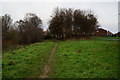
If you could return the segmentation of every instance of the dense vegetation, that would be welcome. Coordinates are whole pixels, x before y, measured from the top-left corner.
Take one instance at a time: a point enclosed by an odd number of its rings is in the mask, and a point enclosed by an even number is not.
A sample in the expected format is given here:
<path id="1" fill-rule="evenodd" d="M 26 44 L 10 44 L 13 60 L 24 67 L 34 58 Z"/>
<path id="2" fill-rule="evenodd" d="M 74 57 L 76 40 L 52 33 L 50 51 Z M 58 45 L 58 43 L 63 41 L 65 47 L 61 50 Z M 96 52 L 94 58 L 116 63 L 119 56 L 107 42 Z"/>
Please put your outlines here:
<path id="1" fill-rule="evenodd" d="M 78 9 L 74 10 L 70 8 L 69 9 L 65 8 L 56 8 L 54 11 L 53 16 L 52 14 L 52 19 L 50 20 L 49 31 L 53 38 L 61 40 L 73 38 L 76 38 L 87 37 L 95 35 L 95 33 L 98 28 L 98 23 L 96 15 L 94 14 L 90 11 L 86 11 Z"/>
<path id="2" fill-rule="evenodd" d="M 3 69 L 2 67 L 3 74 L 2 72 L 3 78 L 34 78 L 39 76 L 43 70 L 44 65 L 45 65 L 48 58 L 50 52 L 54 44 L 53 42 L 45 42 L 43 43 L 37 43 L 27 46 L 22 46 L 14 50 L 12 50 L 4 52 L 3 57 Z"/>
<path id="3" fill-rule="evenodd" d="M 9 46 L 7 45 L 20 44 L 29 44 L 37 42 L 40 42 L 44 40 L 44 38 L 51 38 L 61 40 L 69 39 L 74 38 L 88 37 L 93 36 L 98 28 L 98 23 L 96 15 L 90 11 L 86 11 L 78 9 L 66 8 L 58 8 L 58 7 L 54 9 L 52 17 L 49 22 L 49 26 L 48 30 L 44 33 L 43 29 L 44 27 L 42 24 L 42 20 L 35 14 L 31 13 L 27 13 L 24 18 L 14 22 L 13 24 L 13 20 L 9 14 L 5 14 L 5 15 L 0 17 L 0 18 L 2 21 L 2 38 L 3 48 L 5 48 Z"/>
<path id="4" fill-rule="evenodd" d="M 5 48 L 9 46 L 7 45 L 20 44 L 29 44 L 42 41 L 43 37 L 42 39 L 43 35 L 42 22 L 42 20 L 35 14 L 31 13 L 27 13 L 24 18 L 23 20 L 15 21 L 17 22 L 13 23 L 10 15 L 6 14 L 5 15 L 1 17 L 2 21 L 2 44 L 3 42 L 2 47 Z"/>
<path id="5" fill-rule="evenodd" d="M 117 78 L 118 76 L 118 69 L 120 66 L 120 64 L 118 67 L 118 58 L 119 60 L 118 51 L 118 41 L 112 41 L 90 40 L 81 40 L 83 41 L 78 40 L 76 41 L 69 41 L 59 42 L 58 45 L 59 45 L 55 55 L 55 61 L 53 67 L 53 71 L 50 76 L 50 77 L 55 78 Z"/>

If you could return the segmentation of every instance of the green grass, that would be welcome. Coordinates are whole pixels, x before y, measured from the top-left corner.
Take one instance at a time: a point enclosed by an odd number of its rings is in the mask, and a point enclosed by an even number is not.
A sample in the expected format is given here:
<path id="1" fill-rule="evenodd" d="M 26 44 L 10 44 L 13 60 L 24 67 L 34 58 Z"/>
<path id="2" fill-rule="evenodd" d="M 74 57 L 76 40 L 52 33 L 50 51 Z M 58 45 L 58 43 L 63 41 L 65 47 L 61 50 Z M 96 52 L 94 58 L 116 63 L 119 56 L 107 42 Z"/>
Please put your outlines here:
<path id="1" fill-rule="evenodd" d="M 114 41 L 100 40 L 103 39 L 110 39 L 111 37 L 96 37 L 90 40 L 86 40 L 62 41 L 57 41 L 57 48 L 53 59 L 53 63 L 49 64 L 52 66 L 52 71 L 49 75 L 50 78 L 117 78 L 118 76 L 118 69 L 120 66 L 120 64 L 118 64 L 119 55 L 118 52 L 118 47 L 120 47 L 120 45 L 118 45 L 118 41 Z M 40 75 L 43 71 L 44 65 L 47 64 L 47 60 L 49 56 L 51 50 L 52 50 L 55 43 L 50 41 L 46 41 L 42 43 L 37 43 L 27 46 L 22 46 L 17 48 L 13 50 L 8 50 L 3 52 L 3 74 L 2 72 L 3 78 L 32 78 L 39 77 Z M 116 39 L 113 37 L 112 37 L 112 38 Z"/>
<path id="2" fill-rule="evenodd" d="M 33 78 L 37 77 L 42 73 L 44 65 L 45 65 L 48 58 L 50 52 L 53 47 L 54 43 L 52 42 L 45 42 L 43 43 L 37 43 L 27 46 L 20 47 L 14 50 L 4 52 L 3 55 L 3 71 L 2 75 L 3 73 L 3 78 Z"/>
<path id="3" fill-rule="evenodd" d="M 118 41 L 111 41 L 89 40 L 77 40 L 75 41 L 70 41 L 58 42 L 58 48 L 55 54 L 57 54 L 53 57 L 55 57 L 54 65 L 53 66 L 53 70 L 51 74 L 50 75 L 51 78 L 116 78 L 118 77 L 117 73 L 118 75 Z M 120 65 L 119 66 L 120 68 Z"/>
<path id="4" fill-rule="evenodd" d="M 94 37 L 93 40 L 100 40 L 111 39 L 120 39 L 120 37 Z"/>

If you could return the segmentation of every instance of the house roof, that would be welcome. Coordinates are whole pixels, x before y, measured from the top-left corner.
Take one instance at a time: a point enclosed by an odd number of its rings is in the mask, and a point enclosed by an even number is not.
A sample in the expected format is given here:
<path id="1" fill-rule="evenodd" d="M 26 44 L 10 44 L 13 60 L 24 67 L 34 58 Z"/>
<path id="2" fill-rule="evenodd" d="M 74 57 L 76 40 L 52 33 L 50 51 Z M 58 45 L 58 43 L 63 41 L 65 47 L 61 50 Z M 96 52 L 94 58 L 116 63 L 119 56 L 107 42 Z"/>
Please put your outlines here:
<path id="1" fill-rule="evenodd" d="M 101 30 L 108 31 L 104 29 L 102 29 L 104 28 L 100 28 L 97 30 Z"/>

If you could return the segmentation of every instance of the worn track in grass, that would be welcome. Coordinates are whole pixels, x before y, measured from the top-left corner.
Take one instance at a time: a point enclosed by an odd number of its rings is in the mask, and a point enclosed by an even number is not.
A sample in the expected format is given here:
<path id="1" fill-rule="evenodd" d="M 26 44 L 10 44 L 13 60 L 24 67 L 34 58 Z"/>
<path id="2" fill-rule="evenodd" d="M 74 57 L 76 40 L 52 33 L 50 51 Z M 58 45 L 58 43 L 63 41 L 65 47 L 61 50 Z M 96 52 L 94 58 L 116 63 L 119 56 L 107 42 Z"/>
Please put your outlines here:
<path id="1" fill-rule="evenodd" d="M 52 71 L 50 63 L 51 65 L 53 58 L 57 45 L 57 42 L 51 52 L 46 65 L 45 65 L 42 75 L 39 76 L 39 78 L 48 78 L 48 74 Z"/>

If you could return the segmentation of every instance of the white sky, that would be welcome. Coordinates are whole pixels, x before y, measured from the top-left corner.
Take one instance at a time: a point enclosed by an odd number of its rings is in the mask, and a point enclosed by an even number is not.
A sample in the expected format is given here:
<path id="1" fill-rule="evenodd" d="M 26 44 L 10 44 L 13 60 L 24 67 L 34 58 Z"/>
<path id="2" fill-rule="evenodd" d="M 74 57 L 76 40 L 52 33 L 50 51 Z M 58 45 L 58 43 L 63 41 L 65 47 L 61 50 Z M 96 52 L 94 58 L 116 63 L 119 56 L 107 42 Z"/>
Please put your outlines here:
<path id="1" fill-rule="evenodd" d="M 88 9 L 92 10 L 95 14 L 96 15 L 97 15 L 100 26 L 104 28 L 105 29 L 109 30 L 114 33 L 118 32 L 118 4 L 117 0 L 109 0 L 109 3 L 108 0 L 104 0 L 104 3 L 103 0 L 98 1 L 96 0 L 92 0 L 88 2 L 88 0 L 83 0 L 85 1 L 81 0 L 82 1 L 74 0 L 70 0 L 70 2 L 66 1 L 68 0 L 60 2 L 59 0 L 55 1 L 57 0 L 45 0 L 41 1 L 35 0 L 29 0 L 29 2 L 24 0 L 16 0 L 18 1 L 13 0 L 9 0 L 9 2 L 6 0 L 5 0 L 0 3 L 0 7 L 2 10 L 2 11 L 0 10 L 0 16 L 6 14 L 10 14 L 13 20 L 16 21 L 22 19 L 23 19 L 25 14 L 31 12 L 31 13 L 35 13 L 41 18 L 43 22 L 43 26 L 46 28 L 44 28 L 45 30 L 48 26 L 47 22 L 51 19 L 50 17 L 52 14 L 54 8 L 57 7 L 61 7 L 70 8 L 86 10 Z"/>

